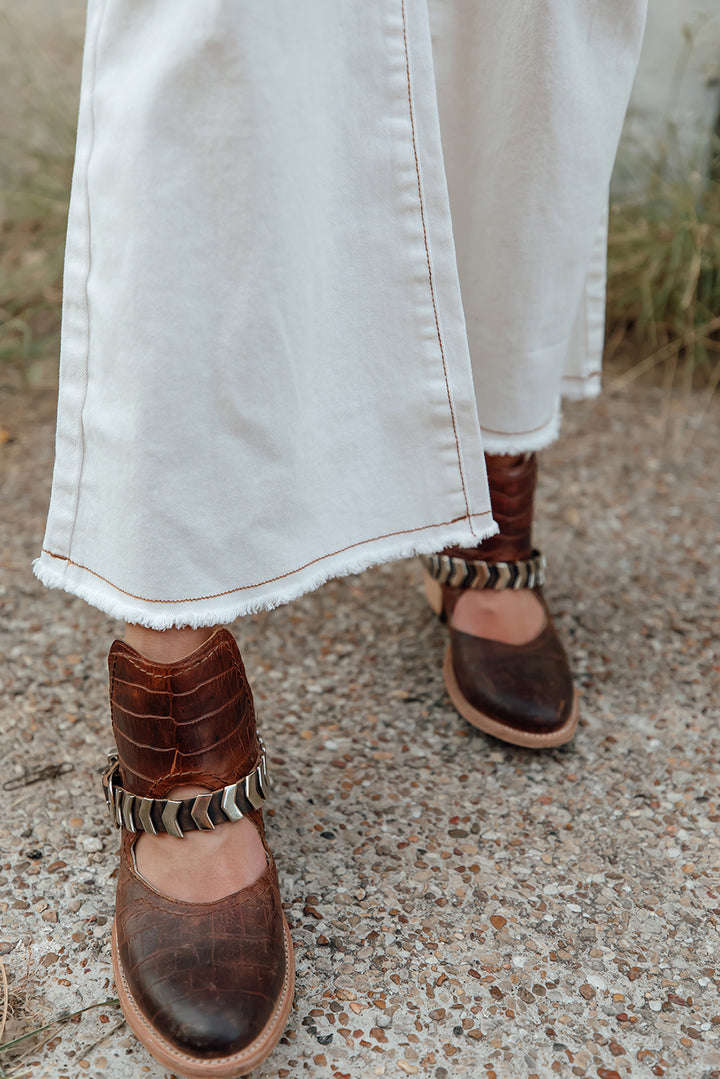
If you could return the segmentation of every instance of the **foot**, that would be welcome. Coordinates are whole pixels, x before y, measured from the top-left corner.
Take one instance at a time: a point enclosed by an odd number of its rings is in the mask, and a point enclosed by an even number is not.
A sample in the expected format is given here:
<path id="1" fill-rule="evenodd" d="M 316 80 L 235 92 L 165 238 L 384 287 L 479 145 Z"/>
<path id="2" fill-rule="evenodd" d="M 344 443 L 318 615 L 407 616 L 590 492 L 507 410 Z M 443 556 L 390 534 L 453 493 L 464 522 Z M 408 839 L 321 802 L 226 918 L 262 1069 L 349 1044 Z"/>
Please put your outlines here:
<path id="1" fill-rule="evenodd" d="M 238 821 L 223 823 L 211 831 L 193 831 L 180 838 L 171 835 L 142 833 L 134 845 L 136 866 L 139 873 L 155 890 L 171 898 L 189 902 L 206 902 L 218 900 L 251 884 L 260 877 L 267 865 L 265 850 L 257 830 L 250 820 L 243 818 Z M 182 799 L 205 793 L 207 789 L 194 785 L 174 787 L 168 794 L 168 798 Z"/>
<path id="2" fill-rule="evenodd" d="M 467 589 L 458 599 L 452 611 L 450 623 L 453 628 L 470 635 L 511 645 L 524 645 L 535 639 L 546 625 L 546 616 L 542 605 L 533 591 L 526 589 L 519 590 L 487 591 Z"/>

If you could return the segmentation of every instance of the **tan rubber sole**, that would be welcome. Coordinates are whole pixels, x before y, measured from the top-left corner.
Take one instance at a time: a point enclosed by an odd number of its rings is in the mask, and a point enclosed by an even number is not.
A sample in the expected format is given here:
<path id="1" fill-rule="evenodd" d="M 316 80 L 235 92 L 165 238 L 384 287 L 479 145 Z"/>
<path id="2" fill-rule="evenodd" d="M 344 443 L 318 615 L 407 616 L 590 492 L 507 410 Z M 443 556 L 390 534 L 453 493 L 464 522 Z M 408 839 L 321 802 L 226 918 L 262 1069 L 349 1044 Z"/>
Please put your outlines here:
<path id="1" fill-rule="evenodd" d="M 286 962 L 286 975 L 279 1001 L 270 1019 L 263 1030 L 251 1044 L 240 1052 L 226 1057 L 203 1060 L 182 1052 L 155 1030 L 132 998 L 120 961 L 115 920 L 112 931 L 112 960 L 116 988 L 121 1008 L 129 1026 L 138 1039 L 159 1062 L 188 1079 L 240 1079 L 267 1059 L 283 1034 L 293 1002 L 295 979 L 294 952 L 288 925 L 283 916 Z"/>
<path id="2" fill-rule="evenodd" d="M 565 723 L 559 728 L 547 734 L 538 734 L 516 730 L 495 720 L 476 709 L 463 695 L 455 677 L 452 661 L 451 649 L 448 644 L 443 666 L 444 681 L 453 705 L 464 719 L 475 727 L 492 736 L 505 742 L 523 747 L 546 748 L 562 745 L 571 740 L 578 725 L 579 713 L 578 693 L 574 691 L 571 713 Z"/>

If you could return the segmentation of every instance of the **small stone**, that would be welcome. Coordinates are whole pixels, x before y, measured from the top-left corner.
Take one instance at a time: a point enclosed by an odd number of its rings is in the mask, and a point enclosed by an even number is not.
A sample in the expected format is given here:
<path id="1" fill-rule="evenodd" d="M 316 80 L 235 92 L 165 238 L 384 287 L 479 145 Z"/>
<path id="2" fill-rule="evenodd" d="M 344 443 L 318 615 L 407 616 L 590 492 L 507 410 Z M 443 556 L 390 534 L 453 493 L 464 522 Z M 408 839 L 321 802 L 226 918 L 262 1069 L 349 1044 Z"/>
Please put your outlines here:
<path id="1" fill-rule="evenodd" d="M 84 850 L 88 852 L 98 852 L 102 851 L 102 842 L 98 836 L 83 836 L 78 839 L 78 843 L 82 848 Z"/>
<path id="2" fill-rule="evenodd" d="M 403 1058 L 400 1058 L 397 1062 L 398 1067 L 407 1074 L 416 1074 L 419 1072 L 419 1068 L 417 1065 L 411 1064 Z"/>
<path id="3" fill-rule="evenodd" d="M 500 915 L 494 915 L 490 917 L 490 921 L 494 928 L 499 930 L 503 928 L 507 923 L 507 919 Z"/>
<path id="4" fill-rule="evenodd" d="M 592 986 L 587 983 L 581 985 L 579 990 L 584 999 L 589 1000 L 594 999 L 596 995 L 596 991 Z"/>

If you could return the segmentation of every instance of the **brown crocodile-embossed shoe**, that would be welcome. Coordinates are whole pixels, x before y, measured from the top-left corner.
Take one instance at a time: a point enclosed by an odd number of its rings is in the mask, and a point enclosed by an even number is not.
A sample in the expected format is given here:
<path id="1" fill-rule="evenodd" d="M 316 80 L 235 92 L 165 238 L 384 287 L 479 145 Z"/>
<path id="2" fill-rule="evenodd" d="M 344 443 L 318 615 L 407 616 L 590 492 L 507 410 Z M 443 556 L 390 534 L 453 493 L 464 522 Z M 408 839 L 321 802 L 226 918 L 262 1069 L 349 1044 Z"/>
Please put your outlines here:
<path id="1" fill-rule="evenodd" d="M 453 704 L 467 721 L 487 733 L 512 744 L 538 748 L 561 745 L 571 739 L 578 724 L 578 703 L 566 653 L 556 631 L 542 591 L 545 565 L 543 556 L 531 544 L 532 515 L 538 463 L 534 454 L 513 456 L 486 456 L 493 515 L 501 531 L 475 548 L 447 547 L 442 553 L 424 558 L 427 596 L 434 610 L 449 624 L 450 639 L 444 663 L 444 679 Z M 525 644 L 511 644 L 465 633 L 453 626 L 453 610 L 465 589 L 507 589 L 531 589 L 538 599 L 543 615 L 543 626 L 535 638 Z"/>
<path id="2" fill-rule="evenodd" d="M 122 641 L 115 641 L 109 655 L 111 712 L 117 748 L 103 777 L 106 799 L 116 824 L 122 828 L 121 856 L 112 939 L 112 956 L 117 992 L 127 1022 L 140 1041 L 162 1064 L 188 1079 L 238 1079 L 266 1059 L 282 1035 L 293 1002 L 294 964 L 291 937 L 282 911 L 275 863 L 266 843 L 260 809 L 267 791 L 265 752 L 256 730 L 253 700 L 236 644 L 230 632 L 222 628 L 189 657 L 169 664 L 151 663 Z M 258 830 L 268 862 L 258 880 L 236 892 L 210 902 L 185 902 L 160 893 L 138 872 L 133 848 L 140 832 L 171 834 L 181 841 L 186 832 L 226 826 L 246 815 Z M 183 800 L 167 798 L 168 792 L 184 784 L 198 784 L 208 792 Z"/>

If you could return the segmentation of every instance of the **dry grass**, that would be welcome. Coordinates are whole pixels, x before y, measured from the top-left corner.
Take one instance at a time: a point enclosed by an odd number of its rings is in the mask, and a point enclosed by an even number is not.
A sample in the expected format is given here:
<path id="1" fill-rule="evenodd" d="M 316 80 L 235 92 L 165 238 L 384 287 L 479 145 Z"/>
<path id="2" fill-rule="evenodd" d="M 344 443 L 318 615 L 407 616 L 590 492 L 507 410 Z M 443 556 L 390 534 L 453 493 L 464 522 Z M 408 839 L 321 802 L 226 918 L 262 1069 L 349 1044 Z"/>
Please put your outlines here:
<path id="1" fill-rule="evenodd" d="M 40 1009 L 32 1003 L 32 998 L 37 995 L 37 989 L 33 982 L 30 960 L 30 953 L 28 948 L 27 968 L 24 974 L 9 988 L 4 966 L 0 960 L 0 990 L 2 994 L 0 1002 L 0 1079 L 25 1079 L 33 1074 L 34 1068 L 28 1069 L 30 1057 L 35 1058 L 46 1046 L 52 1049 L 58 1036 L 58 1026 L 68 1022 L 79 1022 L 83 1014 L 99 1009 L 108 1010 L 119 1008 L 119 1001 L 114 997 L 88 1005 L 71 1013 L 65 1012 L 46 1022 L 42 1022 Z M 105 1030 L 92 1045 L 82 1047 L 87 1055 L 125 1023 L 121 1016 L 119 1024 L 109 1030 Z M 6 1030 L 10 1038 L 4 1041 Z"/>
<path id="2" fill-rule="evenodd" d="M 0 56 L 6 88 L 4 121 L 0 134 L 0 381 L 34 383 L 44 366 L 39 361 L 57 357 L 60 313 L 64 237 L 72 164 L 82 26 L 78 19 L 64 20 L 56 13 L 42 24 L 0 14 Z"/>
<path id="3" fill-rule="evenodd" d="M 705 181 L 696 173 L 686 182 L 666 182 L 655 176 L 645 197 L 612 206 L 608 258 L 608 313 L 609 341 L 631 342 L 639 361 L 628 373 L 628 379 L 660 366 L 672 386 L 678 381 L 686 390 L 699 387 L 716 389 L 720 375 L 720 182 Z"/>

